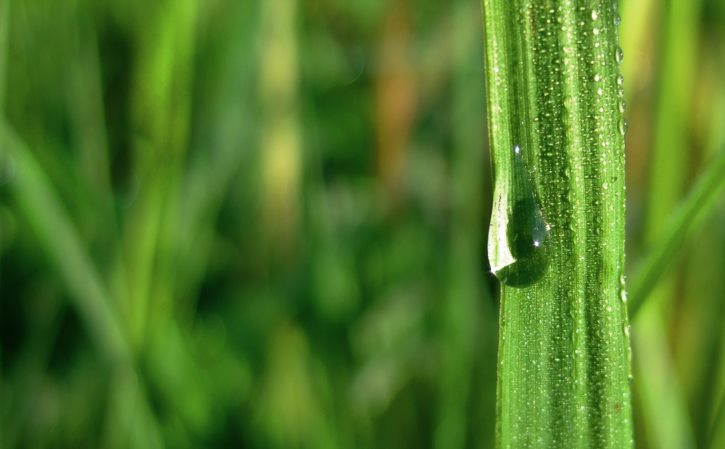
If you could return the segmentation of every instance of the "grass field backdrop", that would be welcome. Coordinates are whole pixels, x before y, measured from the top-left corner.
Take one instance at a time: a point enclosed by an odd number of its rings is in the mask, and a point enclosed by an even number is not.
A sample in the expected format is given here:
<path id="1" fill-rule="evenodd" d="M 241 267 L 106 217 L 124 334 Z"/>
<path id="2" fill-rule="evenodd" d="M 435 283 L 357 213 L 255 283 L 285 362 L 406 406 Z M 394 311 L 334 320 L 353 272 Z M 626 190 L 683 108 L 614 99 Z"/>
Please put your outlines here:
<path id="1" fill-rule="evenodd" d="M 0 449 L 9 448 L 490 448 L 494 445 L 498 309 L 498 287 L 485 255 L 492 193 L 486 122 L 480 1 L 385 0 L 0 0 Z M 620 5 L 627 129 L 627 279 L 633 343 L 635 441 L 639 449 L 725 448 L 725 33 L 725 3 L 721 0 L 623 0 Z"/>

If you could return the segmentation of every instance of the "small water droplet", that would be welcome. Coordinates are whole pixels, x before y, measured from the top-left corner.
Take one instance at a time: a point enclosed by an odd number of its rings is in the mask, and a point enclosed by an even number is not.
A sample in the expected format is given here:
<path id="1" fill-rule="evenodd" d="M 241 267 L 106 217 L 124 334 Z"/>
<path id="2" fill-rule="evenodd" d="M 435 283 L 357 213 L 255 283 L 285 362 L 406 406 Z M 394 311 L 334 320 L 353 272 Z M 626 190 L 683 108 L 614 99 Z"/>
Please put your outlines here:
<path id="1" fill-rule="evenodd" d="M 625 100 L 621 99 L 618 102 L 618 106 L 620 113 L 624 113 L 625 112 L 626 104 Z"/>
<path id="2" fill-rule="evenodd" d="M 619 122 L 619 131 L 621 135 L 625 135 L 627 131 L 628 125 L 628 124 L 627 120 L 623 118 Z"/>
<path id="3" fill-rule="evenodd" d="M 624 78 L 623 75 L 619 74 L 617 78 L 617 84 L 620 86 L 622 86 L 624 82 Z"/>
<path id="4" fill-rule="evenodd" d="M 594 80 L 595 82 L 599 82 L 601 79 L 601 75 L 597 73 L 597 74 L 594 75 Z"/>
<path id="5" fill-rule="evenodd" d="M 622 49 L 618 46 L 615 51 L 615 59 L 618 64 L 619 64 L 623 61 L 623 57 L 624 57 Z"/>
<path id="6" fill-rule="evenodd" d="M 597 10 L 592 10 L 591 16 L 592 20 L 597 20 L 598 18 L 598 14 Z"/>
<path id="7" fill-rule="evenodd" d="M 488 256 L 493 273 L 505 285 L 516 287 L 524 287 L 534 284 L 546 273 L 548 266 L 548 251 L 550 236 L 550 229 L 543 217 L 534 186 L 529 174 L 521 147 L 516 145 L 511 155 L 511 163 L 508 170 L 497 172 L 494 197 L 494 205 L 489 232 Z"/>
<path id="8" fill-rule="evenodd" d="M 621 23 L 621 16 L 617 13 L 616 12 L 614 13 L 613 22 L 615 26 L 619 26 Z"/>
<path id="9" fill-rule="evenodd" d="M 628 339 L 630 336 L 630 329 L 631 329 L 630 325 L 624 325 L 623 331 L 624 329 L 624 334 Z"/>

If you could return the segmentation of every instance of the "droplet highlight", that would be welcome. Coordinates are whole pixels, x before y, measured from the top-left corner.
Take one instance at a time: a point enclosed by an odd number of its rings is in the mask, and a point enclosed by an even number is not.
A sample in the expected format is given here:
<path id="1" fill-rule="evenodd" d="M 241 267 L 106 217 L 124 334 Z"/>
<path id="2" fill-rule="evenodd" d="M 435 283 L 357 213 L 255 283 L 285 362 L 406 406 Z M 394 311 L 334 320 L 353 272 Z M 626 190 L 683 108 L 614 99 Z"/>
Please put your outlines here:
<path id="1" fill-rule="evenodd" d="M 508 170 L 501 170 L 497 173 L 494 194 L 494 205 L 489 232 L 488 254 L 492 272 L 505 285 L 516 287 L 524 287 L 532 285 L 542 278 L 548 269 L 549 261 L 548 255 L 550 236 L 550 229 L 543 216 L 534 185 L 530 177 L 522 149 L 517 144 L 512 151 Z"/>

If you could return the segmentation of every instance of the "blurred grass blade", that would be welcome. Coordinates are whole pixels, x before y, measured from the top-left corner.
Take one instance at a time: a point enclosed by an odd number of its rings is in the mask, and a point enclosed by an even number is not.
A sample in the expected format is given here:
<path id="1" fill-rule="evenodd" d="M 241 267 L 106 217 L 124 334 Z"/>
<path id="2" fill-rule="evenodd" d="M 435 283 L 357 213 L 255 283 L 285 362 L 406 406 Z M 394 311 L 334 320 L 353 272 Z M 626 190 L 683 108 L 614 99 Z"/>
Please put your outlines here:
<path id="1" fill-rule="evenodd" d="M 668 346 L 665 322 L 659 307 L 645 309 L 637 322 L 633 332 L 634 370 L 637 383 L 637 402 L 643 412 L 645 421 L 639 431 L 647 436 L 650 447 L 662 449 L 696 448 L 692 426 L 689 419 L 686 398 L 686 392 L 682 384 L 682 378 L 674 367 L 673 357 Z"/>
<path id="2" fill-rule="evenodd" d="M 6 81 L 8 42 L 9 26 L 10 4 L 10 0 L 0 0 L 0 108 L 4 110 L 5 104 L 5 91 Z"/>
<path id="3" fill-rule="evenodd" d="M 489 126 L 495 175 L 494 207 L 488 257 L 504 254 L 512 267 L 523 266 L 520 280 L 534 283 L 523 288 L 501 285 L 497 435 L 499 447 L 614 448 L 632 448 L 629 339 L 626 303 L 621 300 L 624 263 L 624 124 L 621 111 L 623 96 L 619 65 L 623 56 L 617 44 L 618 15 L 611 1 L 565 1 L 483 0 Z M 505 205 L 509 197 L 531 203 L 531 196 L 521 197 L 521 188 L 533 189 L 540 201 L 542 212 L 550 230 L 549 252 L 531 259 L 521 256 L 520 241 L 533 232 L 538 220 L 521 220 L 518 205 Z M 536 239 L 530 243 L 537 251 L 542 243 Z M 521 179 L 527 175 L 532 177 L 531 187 Z M 518 161 L 523 156 L 525 168 Z"/>
<path id="4" fill-rule="evenodd" d="M 657 282 L 665 272 L 669 263 L 680 248 L 696 222 L 708 213 L 717 203 L 718 194 L 725 185 L 725 148 L 723 148 L 710 163 L 706 164 L 706 168 L 689 194 L 669 222 L 660 239 L 655 243 L 644 257 L 641 267 L 634 278 L 630 294 L 630 312 L 633 318 L 637 314 Z"/>
<path id="5" fill-rule="evenodd" d="M 55 193 L 48 179 L 30 151 L 3 119 L 0 123 L 0 133 L 4 140 L 4 159 L 14 165 L 14 173 L 10 185 L 15 198 L 44 249 L 54 264 L 67 288 L 71 299 L 86 326 L 91 337 L 100 347 L 101 352 L 112 362 L 128 362 L 130 358 L 129 350 L 120 326 L 111 307 L 111 300 L 98 274 L 95 269 L 78 233 Z"/>
<path id="6" fill-rule="evenodd" d="M 134 172 L 138 175 L 141 186 L 133 205 L 129 207 L 124 218 L 123 233 L 124 254 L 119 254 L 119 277 L 127 275 L 128 297 L 125 323 L 129 326 L 130 341 L 134 349 L 144 346 L 147 331 L 167 319 L 174 287 L 174 276 L 169 275 L 175 268 L 178 241 L 179 185 L 181 185 L 190 130 L 191 102 L 198 4 L 192 0 L 177 0 L 148 5 L 143 24 L 138 31 L 138 60 L 134 67 L 130 96 L 131 132 L 138 137 L 133 143 L 134 159 Z M 123 285 L 124 278 L 115 282 Z"/>
<path id="7" fill-rule="evenodd" d="M 716 412 L 715 412 L 713 421 L 711 424 L 707 443 L 704 447 L 713 448 L 719 448 L 725 446 L 725 394 L 721 394 L 719 400 L 719 405 Z"/>
<path id="8" fill-rule="evenodd" d="M 482 74 L 480 63 L 480 24 L 472 7 L 477 5 L 457 0 L 453 15 L 454 38 L 452 104 L 453 143 L 451 189 L 451 230 L 448 245 L 448 285 L 440 316 L 441 339 L 446 350 L 440 355 L 442 359 L 439 404 L 440 413 L 434 436 L 436 449 L 453 449 L 466 447 L 469 402 L 471 397 L 472 377 L 475 363 L 477 328 L 488 330 L 495 326 L 495 313 L 486 290 L 481 288 L 480 248 L 483 244 L 483 179 L 480 175 L 480 168 L 484 162 L 484 135 L 480 118 L 484 111 L 480 100 L 471 94 L 479 85 Z M 485 338 L 477 344 L 495 354 L 495 334 L 480 332 Z M 493 443 L 493 426 L 482 427 L 475 440 L 485 439 Z M 489 396 L 476 395 L 476 402 L 484 402 L 493 417 L 493 390 Z M 493 384 L 492 375 L 489 384 Z"/>

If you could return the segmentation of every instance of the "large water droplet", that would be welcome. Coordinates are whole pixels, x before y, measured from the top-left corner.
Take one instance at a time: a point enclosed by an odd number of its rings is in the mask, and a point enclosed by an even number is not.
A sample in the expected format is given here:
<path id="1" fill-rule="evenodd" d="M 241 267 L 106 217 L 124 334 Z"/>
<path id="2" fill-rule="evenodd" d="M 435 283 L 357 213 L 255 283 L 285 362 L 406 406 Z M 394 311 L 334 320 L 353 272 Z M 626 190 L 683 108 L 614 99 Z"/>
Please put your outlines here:
<path id="1" fill-rule="evenodd" d="M 497 173 L 494 197 L 494 205 L 489 232 L 488 256 L 492 271 L 503 284 L 515 287 L 522 287 L 534 284 L 545 274 L 549 263 L 548 251 L 550 230 L 543 217 L 534 186 L 531 180 L 521 148 L 517 144 L 511 155 L 511 162 L 508 170 L 501 170 Z"/>

